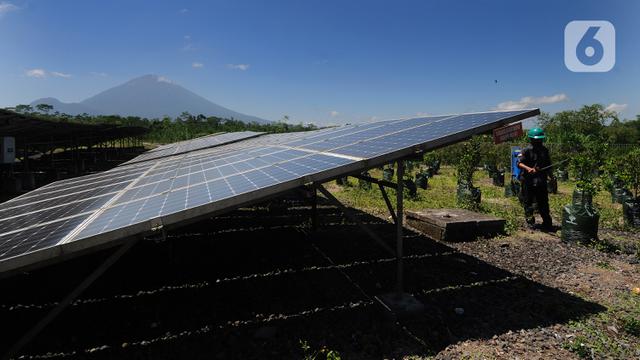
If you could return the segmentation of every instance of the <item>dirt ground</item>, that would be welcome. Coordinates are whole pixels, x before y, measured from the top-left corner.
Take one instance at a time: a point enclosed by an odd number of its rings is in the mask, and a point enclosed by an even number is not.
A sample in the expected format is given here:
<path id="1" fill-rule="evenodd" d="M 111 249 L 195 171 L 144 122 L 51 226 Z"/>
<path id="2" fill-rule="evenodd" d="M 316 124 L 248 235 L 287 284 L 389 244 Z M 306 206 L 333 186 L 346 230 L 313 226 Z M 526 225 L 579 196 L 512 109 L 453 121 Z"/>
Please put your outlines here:
<path id="1" fill-rule="evenodd" d="M 425 305 L 425 312 L 397 323 L 378 303 L 375 296 L 395 290 L 395 260 L 334 207 L 321 205 L 318 232 L 310 230 L 310 209 L 295 201 L 285 201 L 280 207 L 243 209 L 169 233 L 167 241 L 142 241 L 133 248 L 21 352 L 22 358 L 121 359 L 327 358 L 332 350 L 347 359 L 404 358 L 471 359 L 640 358 L 640 334 L 634 335 L 632 318 L 640 313 L 640 295 L 635 295 L 632 288 L 640 286 L 640 267 L 629 254 L 603 252 L 589 247 L 562 243 L 556 235 L 521 230 L 512 236 L 453 244 L 438 243 L 406 228 L 405 237 L 405 290 Z M 107 250 L 26 274 L 0 280 L 1 353 L 112 252 Z M 357 216 L 394 248 L 395 226 L 380 217 L 357 211 Z M 613 233 L 612 238 L 636 237 L 640 235 Z"/>
<path id="2" fill-rule="evenodd" d="M 640 284 L 640 269 L 635 261 L 627 255 L 606 253 L 579 245 L 563 243 L 557 236 L 523 230 L 512 236 L 499 239 L 491 239 L 453 245 L 458 250 L 540 284 L 580 298 L 607 308 L 615 308 L 625 296 L 638 297 L 632 290 Z M 560 321 L 554 324 L 525 329 L 513 329 L 488 339 L 470 340 L 451 345 L 438 354 L 437 358 L 511 358 L 529 359 L 576 358 L 578 354 L 569 352 L 565 349 L 572 340 L 581 334 L 580 328 Z M 592 358 L 640 358 L 640 339 L 623 333 L 616 322 L 615 315 L 606 317 L 608 321 L 599 331 L 606 333 L 607 340 L 623 348 L 620 352 L 592 354 L 588 351 L 583 357 Z M 640 302 L 636 299 L 625 306 L 637 306 Z M 638 238 L 638 234 L 628 234 L 628 236 Z"/>

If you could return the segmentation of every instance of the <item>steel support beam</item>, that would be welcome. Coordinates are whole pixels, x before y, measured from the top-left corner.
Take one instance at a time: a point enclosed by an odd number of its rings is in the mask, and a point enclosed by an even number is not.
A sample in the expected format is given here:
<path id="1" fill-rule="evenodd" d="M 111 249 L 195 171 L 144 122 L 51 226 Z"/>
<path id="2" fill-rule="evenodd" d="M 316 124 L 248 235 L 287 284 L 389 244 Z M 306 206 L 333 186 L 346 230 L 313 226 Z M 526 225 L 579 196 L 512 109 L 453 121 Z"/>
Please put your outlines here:
<path id="1" fill-rule="evenodd" d="M 397 211 L 396 226 L 396 236 L 397 238 L 396 242 L 397 250 L 396 248 L 397 270 L 397 291 L 399 295 L 404 292 L 403 279 L 403 274 L 404 270 L 403 263 L 403 194 L 404 188 L 403 184 L 404 170 L 404 160 L 397 160 L 397 178 L 396 207 Z"/>
<path id="2" fill-rule="evenodd" d="M 394 223 L 397 224 L 397 216 L 395 211 L 385 190 L 383 185 L 382 184 L 378 184 L 380 190 L 382 194 L 383 198 L 390 213 Z"/>
<path id="3" fill-rule="evenodd" d="M 377 185 L 396 189 L 397 185 L 398 184 L 382 179 L 378 179 L 363 175 L 350 175 L 350 176 L 372 183 L 377 184 L 379 184 Z"/>
<path id="4" fill-rule="evenodd" d="M 315 184 L 316 188 L 331 202 L 335 205 L 342 210 L 346 217 L 350 218 L 361 229 L 374 240 L 391 255 L 396 255 L 392 248 L 388 245 L 374 232 L 365 225 L 353 212 L 353 211 L 344 205 L 327 190 L 320 184 Z"/>
<path id="5" fill-rule="evenodd" d="M 318 226 L 318 222 L 317 199 L 317 188 L 313 187 L 311 191 L 311 209 L 312 213 L 311 216 L 311 229 L 313 233 L 317 232 Z"/>
<path id="6" fill-rule="evenodd" d="M 97 268 L 88 276 L 72 291 L 62 300 L 44 317 L 33 327 L 18 340 L 14 345 L 3 357 L 3 359 L 9 359 L 17 355 L 19 351 L 33 339 L 64 310 L 109 268 L 137 242 L 137 239 L 132 239 L 121 246 L 112 254 Z"/>
<path id="7" fill-rule="evenodd" d="M 396 189 L 398 185 L 395 183 L 382 179 L 378 179 L 363 175 L 354 175 L 352 176 L 361 180 L 366 181 L 370 183 L 377 184 L 382 194 L 384 200 L 392 218 L 395 224 L 397 222 L 397 217 L 396 213 L 384 188 L 387 187 Z"/>

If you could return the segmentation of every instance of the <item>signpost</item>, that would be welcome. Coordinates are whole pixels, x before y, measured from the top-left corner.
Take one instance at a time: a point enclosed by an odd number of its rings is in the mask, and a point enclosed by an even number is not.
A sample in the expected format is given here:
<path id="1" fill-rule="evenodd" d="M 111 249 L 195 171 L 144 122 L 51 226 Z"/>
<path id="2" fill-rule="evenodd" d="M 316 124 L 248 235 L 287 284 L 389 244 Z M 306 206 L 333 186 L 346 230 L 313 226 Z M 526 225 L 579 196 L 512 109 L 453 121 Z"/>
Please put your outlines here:
<path id="1" fill-rule="evenodd" d="M 512 124 L 499 128 L 493 130 L 493 138 L 495 144 L 499 144 L 509 140 L 520 138 L 523 134 L 522 122 Z"/>

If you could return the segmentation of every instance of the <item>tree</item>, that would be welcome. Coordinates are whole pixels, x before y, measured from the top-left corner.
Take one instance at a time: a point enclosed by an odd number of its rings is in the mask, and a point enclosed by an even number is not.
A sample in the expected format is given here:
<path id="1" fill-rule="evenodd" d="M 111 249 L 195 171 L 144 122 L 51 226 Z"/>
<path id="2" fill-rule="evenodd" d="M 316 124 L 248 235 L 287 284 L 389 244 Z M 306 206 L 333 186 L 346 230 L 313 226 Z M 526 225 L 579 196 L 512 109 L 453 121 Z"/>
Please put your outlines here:
<path id="1" fill-rule="evenodd" d="M 590 135 L 577 135 L 574 139 L 576 140 L 574 144 L 573 152 L 570 156 L 570 167 L 576 178 L 576 188 L 586 194 L 594 195 L 600 190 L 601 180 L 598 176 L 603 166 L 608 145 L 596 136 Z"/>
<path id="2" fill-rule="evenodd" d="M 617 144 L 636 144 L 640 142 L 640 120 L 621 121 L 617 119 L 615 119 L 604 129 L 604 133 L 610 143 Z"/>
<path id="3" fill-rule="evenodd" d="M 563 143 L 577 135 L 594 136 L 602 137 L 602 132 L 607 124 L 617 120 L 617 113 L 605 110 L 601 104 L 584 105 L 580 110 L 571 110 L 559 112 L 553 115 L 546 113 L 541 114 L 538 121 L 540 125 L 545 131 L 550 141 L 557 143 Z"/>
<path id="4" fill-rule="evenodd" d="M 458 157 L 459 161 L 456 167 L 456 171 L 458 184 L 460 184 L 472 186 L 473 175 L 481 159 L 480 152 L 480 141 L 479 137 L 474 137 L 469 141 L 465 142 L 462 146 Z"/>
<path id="5" fill-rule="evenodd" d="M 32 106 L 20 104 L 20 105 L 15 106 L 15 110 L 16 112 L 24 114 L 32 112 L 33 110 Z"/>
<path id="6" fill-rule="evenodd" d="M 621 166 L 619 173 L 620 178 L 625 185 L 629 187 L 633 194 L 635 200 L 639 200 L 638 196 L 640 195 L 640 148 L 636 148 L 628 153 L 623 158 L 623 166 Z"/>
<path id="7" fill-rule="evenodd" d="M 49 114 L 50 111 L 53 110 L 54 107 L 52 105 L 41 103 L 43 104 L 37 104 L 36 107 L 37 110 L 42 113 Z"/>

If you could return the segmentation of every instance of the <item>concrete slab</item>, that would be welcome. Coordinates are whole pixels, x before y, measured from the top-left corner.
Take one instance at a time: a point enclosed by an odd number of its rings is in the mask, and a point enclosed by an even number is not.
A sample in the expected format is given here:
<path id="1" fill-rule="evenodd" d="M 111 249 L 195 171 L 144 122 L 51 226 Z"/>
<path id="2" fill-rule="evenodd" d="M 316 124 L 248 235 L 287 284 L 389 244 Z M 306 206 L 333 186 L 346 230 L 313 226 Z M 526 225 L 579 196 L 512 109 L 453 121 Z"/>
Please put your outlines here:
<path id="1" fill-rule="evenodd" d="M 489 215 L 462 209 L 454 208 L 456 209 L 427 209 L 416 211 L 409 211 L 405 212 L 407 224 L 413 227 L 433 239 L 443 241 L 451 242 L 472 241 L 479 237 L 492 237 L 504 233 L 505 220 Z"/>

